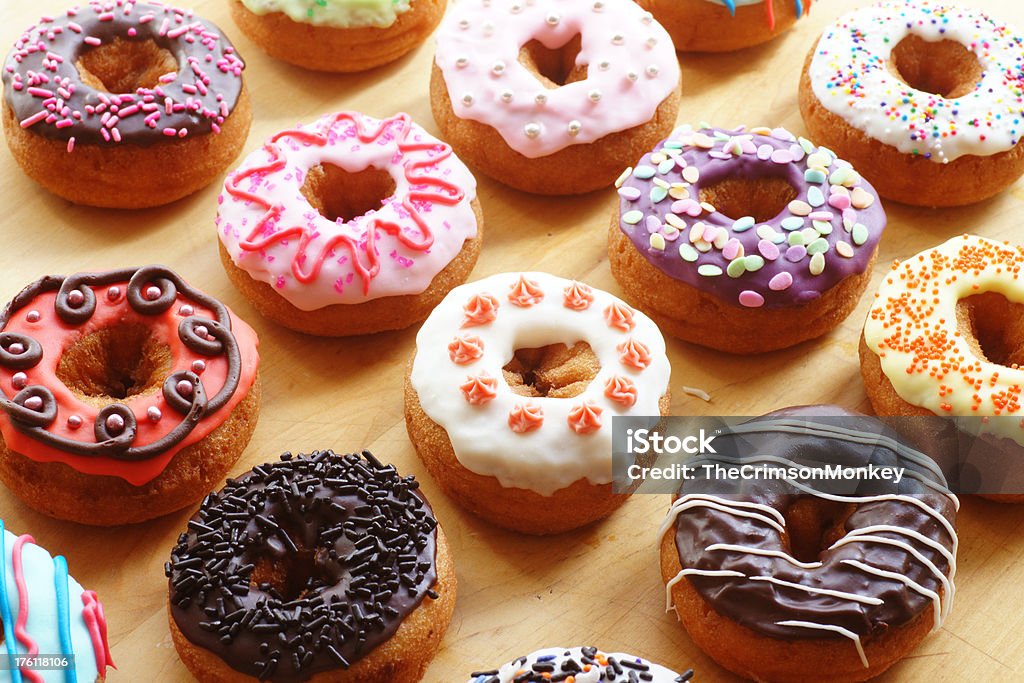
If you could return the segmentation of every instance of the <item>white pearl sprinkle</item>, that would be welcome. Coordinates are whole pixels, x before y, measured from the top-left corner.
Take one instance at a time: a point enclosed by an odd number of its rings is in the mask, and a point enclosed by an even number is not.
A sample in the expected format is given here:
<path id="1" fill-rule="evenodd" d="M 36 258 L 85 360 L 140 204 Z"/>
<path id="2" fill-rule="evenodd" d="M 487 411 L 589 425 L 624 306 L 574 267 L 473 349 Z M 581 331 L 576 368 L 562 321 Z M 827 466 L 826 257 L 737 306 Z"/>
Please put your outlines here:
<path id="1" fill-rule="evenodd" d="M 649 12 L 645 12 L 642 18 L 642 23 L 647 24 L 651 24 L 653 20 L 653 15 Z"/>
<path id="2" fill-rule="evenodd" d="M 503 102 L 508 103 L 513 100 L 513 91 L 507 90 L 502 92 L 500 96 Z"/>
<path id="3" fill-rule="evenodd" d="M 516 14 L 517 14 L 522 11 L 522 6 L 518 4 L 513 4 L 510 9 L 511 13 Z"/>
<path id="4" fill-rule="evenodd" d="M 573 120 L 569 122 L 567 129 L 569 135 L 574 137 L 578 135 L 582 127 L 581 123 L 577 120 Z"/>
<path id="5" fill-rule="evenodd" d="M 595 12 L 599 12 L 603 10 L 604 6 L 604 2 L 600 0 L 597 1 L 593 3 L 593 9 Z"/>
<path id="6" fill-rule="evenodd" d="M 506 64 L 502 61 L 497 61 L 492 67 L 492 72 L 496 75 L 500 75 L 505 72 Z"/>
<path id="7" fill-rule="evenodd" d="M 473 96 L 470 94 L 465 94 L 462 98 L 462 102 L 464 106 L 470 106 L 473 104 L 474 100 Z"/>
<path id="8" fill-rule="evenodd" d="M 465 30 L 469 28 L 470 24 L 470 23 L 467 19 L 463 19 L 458 22 L 459 29 Z"/>
<path id="9" fill-rule="evenodd" d="M 538 105 L 542 105 L 546 104 L 548 99 L 546 93 L 538 93 L 535 97 L 535 101 Z"/>
<path id="10" fill-rule="evenodd" d="M 560 21 L 560 15 L 552 13 L 546 17 L 546 22 L 551 26 L 557 26 Z"/>
<path id="11" fill-rule="evenodd" d="M 538 138 L 541 132 L 541 128 L 539 124 L 535 123 L 529 123 L 524 126 L 524 133 L 528 138 L 533 139 Z"/>
<path id="12" fill-rule="evenodd" d="M 616 45 L 620 45 L 624 43 L 624 38 L 625 37 L 620 34 L 615 34 L 617 35 L 614 35 L 611 42 Z"/>
<path id="13" fill-rule="evenodd" d="M 630 81 L 634 82 L 638 80 L 639 76 L 635 71 L 629 71 L 627 74 L 627 79 Z"/>
<path id="14" fill-rule="evenodd" d="M 493 34 L 494 29 L 494 25 L 489 22 L 484 25 L 483 30 L 484 37 L 488 37 Z"/>
<path id="15" fill-rule="evenodd" d="M 659 69 L 657 65 L 652 64 L 646 67 L 645 72 L 648 77 L 652 78 L 656 77 L 659 73 Z"/>
<path id="16" fill-rule="evenodd" d="M 656 46 L 657 44 L 657 39 L 653 37 L 649 37 L 646 42 L 646 44 L 648 48 L 652 48 Z"/>
<path id="17" fill-rule="evenodd" d="M 602 95 L 599 89 L 594 89 L 588 92 L 588 97 L 591 101 L 596 103 L 600 100 Z"/>
<path id="18" fill-rule="evenodd" d="M 603 61 L 598 64 L 600 70 L 608 70 L 610 67 L 610 63 L 607 61 Z"/>
<path id="19" fill-rule="evenodd" d="M 456 61 L 457 68 L 463 68 L 468 65 L 469 60 L 465 57 L 459 57 Z"/>

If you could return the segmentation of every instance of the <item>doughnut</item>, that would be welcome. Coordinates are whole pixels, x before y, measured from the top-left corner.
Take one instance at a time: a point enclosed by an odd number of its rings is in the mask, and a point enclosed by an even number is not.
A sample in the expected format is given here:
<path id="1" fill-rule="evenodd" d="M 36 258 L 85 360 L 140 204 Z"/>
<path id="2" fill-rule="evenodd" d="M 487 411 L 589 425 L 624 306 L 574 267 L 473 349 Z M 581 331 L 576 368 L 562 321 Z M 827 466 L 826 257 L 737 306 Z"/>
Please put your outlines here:
<path id="1" fill-rule="evenodd" d="M 331 72 L 355 72 L 367 70 L 395 61 L 424 42 L 440 22 L 447 4 L 447 0 L 317 0 L 230 0 L 232 17 L 243 33 L 272 57 L 308 69 Z"/>
<path id="2" fill-rule="evenodd" d="M 902 0 L 885 2 L 848 13 L 826 29 L 805 62 L 799 90 L 800 111 L 812 138 L 835 149 L 866 175 L 883 197 L 911 205 L 943 207 L 972 204 L 995 196 L 1024 174 L 1024 146 L 1021 142 L 1024 110 L 1024 73 L 1019 66 L 1024 56 L 1024 41 L 1018 32 L 973 8 Z"/>
<path id="3" fill-rule="evenodd" d="M 661 568 L 668 600 L 693 641 L 722 666 L 742 676 L 767 683 L 802 681 L 863 681 L 880 674 L 909 653 L 931 632 L 940 628 L 953 603 L 957 545 L 955 524 L 958 501 L 945 487 L 942 473 L 929 457 L 883 435 L 884 426 L 875 418 L 854 415 L 834 406 L 806 406 L 778 411 L 739 425 L 715 439 L 717 454 L 694 458 L 695 476 L 684 482 L 660 530 Z M 828 465 L 857 467 L 898 463 L 907 469 L 900 482 L 873 488 L 868 481 L 842 482 L 846 495 L 826 492 L 797 479 L 763 478 L 716 478 L 698 464 L 755 464 L 784 475 L 787 468 Z M 817 418 L 841 415 L 842 425 Z"/>
<path id="4" fill-rule="evenodd" d="M 871 185 L 835 154 L 785 130 L 762 128 L 729 130 L 683 126 L 627 170 L 617 180 L 619 200 L 609 231 L 610 267 L 630 303 L 647 312 L 663 330 L 686 341 L 737 354 L 759 353 L 784 348 L 828 333 L 853 311 L 867 284 L 887 217 Z"/>
<path id="5" fill-rule="evenodd" d="M 551 534 L 574 529 L 611 514 L 628 496 L 612 494 L 612 417 L 617 416 L 650 416 L 668 413 L 670 368 L 661 334 L 651 320 L 608 293 L 578 282 L 539 272 L 499 274 L 453 289 L 421 327 L 405 384 L 405 418 L 410 439 L 432 476 L 446 493 L 471 512 L 500 527 L 531 534 Z"/>
<path id="6" fill-rule="evenodd" d="M 229 175 L 219 200 L 217 223 L 223 265 L 233 283 L 266 318 L 293 330 L 321 336 L 346 336 L 400 329 L 422 320 L 450 289 L 466 280 L 478 257 L 482 239 L 482 213 L 476 197 L 476 181 L 449 146 L 425 132 L 404 113 L 380 121 L 351 111 L 324 116 L 316 122 L 277 133 Z"/>
<path id="7" fill-rule="evenodd" d="M 102 604 L 94 591 L 86 590 L 69 574 L 67 560 L 61 556 L 54 557 L 37 545 L 31 535 L 17 536 L 6 530 L 0 518 L 0 646 L 0 652 L 6 656 L 5 679 L 15 683 L 53 683 L 70 680 L 85 683 L 105 681 L 107 667 L 114 667 L 107 639 L 107 626 Z M 68 657 L 68 666 L 49 669 L 33 668 L 20 660 L 37 656 L 41 658 Z"/>
<path id="8" fill-rule="evenodd" d="M 487 175 L 518 190 L 551 195 L 584 193 L 608 186 L 623 168 L 672 131 L 679 107 L 679 67 L 670 36 L 650 15 L 630 0 L 597 0 L 569 3 L 552 0 L 467 0 L 454 5 L 440 27 L 430 87 L 432 113 L 443 135 L 462 158 Z"/>
<path id="9" fill-rule="evenodd" d="M 415 479 L 380 463 L 371 453 L 340 455 L 328 450 L 294 457 L 286 452 L 279 461 L 260 465 L 208 496 L 179 539 L 165 568 L 169 581 L 169 624 L 175 646 L 186 667 L 199 680 L 212 683 L 270 680 L 286 683 L 309 680 L 342 683 L 413 683 L 421 679 L 451 620 L 456 594 L 456 577 L 447 541 Z"/>
<path id="10" fill-rule="evenodd" d="M 813 0 L 638 0 L 638 4 L 651 12 L 670 34 L 677 50 L 691 52 L 722 52 L 738 50 L 767 42 L 789 29 L 810 11 Z"/>
<path id="11" fill-rule="evenodd" d="M 976 426 L 1002 456 L 985 464 L 990 475 L 1004 462 L 1008 474 L 1020 469 L 1019 463 L 1024 454 L 1024 415 L 1019 398 L 1024 387 L 1021 348 L 1024 329 L 1019 305 L 1024 299 L 1024 285 L 1018 277 L 1024 264 L 1024 248 L 965 234 L 893 265 L 878 291 L 864 326 L 860 349 L 861 372 L 872 408 L 878 415 L 931 415 L 984 418 L 1002 416 L 1006 419 L 978 419 Z M 1001 484 L 1016 489 L 1011 495 L 988 496 L 1003 502 L 1024 502 L 1024 484 L 1018 476 Z"/>
<path id="12" fill-rule="evenodd" d="M 691 669 L 681 675 L 636 656 L 619 653 L 605 653 L 594 646 L 570 648 L 546 648 L 518 658 L 504 665 L 499 669 L 471 673 L 469 683 L 545 683 L 562 679 L 568 683 L 638 683 L 642 681 L 650 683 L 686 683 L 694 676 Z"/>
<path id="13" fill-rule="evenodd" d="M 0 480 L 29 507 L 51 517 L 104 527 L 153 519 L 193 504 L 235 463 L 248 442 L 259 414 L 258 342 L 254 331 L 216 300 L 186 284 L 180 276 L 161 265 L 104 272 L 44 277 L 24 288 L 0 313 Z"/>
<path id="14" fill-rule="evenodd" d="M 231 43 L 217 27 L 188 11 L 160 4 L 119 0 L 108 0 L 70 9 L 60 16 L 43 18 L 21 35 L 4 63 L 3 129 L 12 155 L 27 175 L 54 194 L 77 204 L 114 208 L 145 208 L 171 203 L 209 184 L 232 163 L 245 143 L 252 117 L 249 99 L 242 80 L 243 63 Z"/>

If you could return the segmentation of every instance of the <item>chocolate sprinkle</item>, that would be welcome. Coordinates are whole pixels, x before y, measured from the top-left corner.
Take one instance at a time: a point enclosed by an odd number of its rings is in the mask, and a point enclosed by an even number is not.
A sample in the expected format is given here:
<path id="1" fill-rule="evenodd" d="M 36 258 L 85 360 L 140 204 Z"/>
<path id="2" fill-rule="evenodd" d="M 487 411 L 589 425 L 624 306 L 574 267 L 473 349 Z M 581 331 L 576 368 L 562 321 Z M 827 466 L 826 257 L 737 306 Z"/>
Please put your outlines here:
<path id="1" fill-rule="evenodd" d="M 230 667 L 264 681 L 303 681 L 320 672 L 350 667 L 392 636 L 404 619 L 427 597 L 436 597 L 436 521 L 413 476 L 400 477 L 392 465 L 382 465 L 371 453 L 340 455 L 328 450 L 302 455 L 283 454 L 280 461 L 259 466 L 207 497 L 174 548 L 167 568 L 172 618 L 187 639 L 221 657 Z"/>
<path id="2" fill-rule="evenodd" d="M 561 655 L 536 653 L 513 660 L 512 667 L 517 670 L 513 678 L 503 680 L 500 669 L 492 669 L 470 673 L 470 683 L 502 683 L 506 680 L 510 680 L 514 683 L 558 683 L 578 676 L 583 673 L 594 668 L 600 669 L 599 683 L 637 683 L 656 680 L 650 664 L 638 658 L 621 660 L 611 655 L 604 655 L 595 647 L 581 647 L 577 656 L 573 650 L 565 650 Z M 673 678 L 674 683 L 688 683 L 695 673 L 691 669 Z M 531 657 L 536 659 L 530 664 Z"/>

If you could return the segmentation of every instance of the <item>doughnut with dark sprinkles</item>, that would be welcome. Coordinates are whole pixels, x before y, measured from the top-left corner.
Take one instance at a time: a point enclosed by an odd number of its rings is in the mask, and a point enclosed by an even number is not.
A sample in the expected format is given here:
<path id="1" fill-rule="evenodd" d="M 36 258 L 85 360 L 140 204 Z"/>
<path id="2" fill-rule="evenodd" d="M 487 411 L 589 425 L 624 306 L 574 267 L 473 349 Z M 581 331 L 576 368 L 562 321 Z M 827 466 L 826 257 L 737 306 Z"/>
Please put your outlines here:
<path id="1" fill-rule="evenodd" d="M 405 618 L 427 597 L 435 598 L 437 523 L 413 476 L 400 477 L 393 466 L 380 463 L 371 453 L 340 455 L 329 450 L 300 455 L 283 454 L 280 461 L 258 466 L 206 498 L 177 543 L 165 568 L 169 581 L 171 618 L 188 641 L 214 653 L 236 670 L 263 680 L 303 681 L 320 672 L 349 667 L 392 636 Z"/>
<path id="2" fill-rule="evenodd" d="M 623 654 L 609 654 L 592 647 L 567 648 L 549 648 L 518 658 L 498 669 L 479 671 L 470 674 L 469 683 L 641 683 L 687 683 L 693 676 L 692 670 L 679 674 L 635 656 Z"/>

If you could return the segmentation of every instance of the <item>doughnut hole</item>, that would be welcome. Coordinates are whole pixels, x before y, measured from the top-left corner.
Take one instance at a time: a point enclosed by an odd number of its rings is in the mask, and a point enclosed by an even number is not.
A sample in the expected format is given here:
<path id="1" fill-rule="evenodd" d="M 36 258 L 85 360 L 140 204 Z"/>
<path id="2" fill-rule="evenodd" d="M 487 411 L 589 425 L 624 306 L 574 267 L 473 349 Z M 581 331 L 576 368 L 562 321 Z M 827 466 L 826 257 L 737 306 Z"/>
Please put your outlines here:
<path id="1" fill-rule="evenodd" d="M 314 550 L 301 548 L 278 558 L 261 557 L 256 560 L 250 578 L 250 585 L 261 590 L 272 589 L 286 602 L 303 598 L 320 587 L 336 585 L 340 579 L 341 572 L 336 559 L 331 558 L 329 551 L 320 547 Z"/>
<path id="2" fill-rule="evenodd" d="M 727 177 L 700 189 L 699 200 L 711 204 L 717 211 L 734 220 L 748 216 L 752 217 L 759 223 L 768 221 L 776 217 L 786 209 L 789 203 L 798 197 L 798 192 L 788 181 L 780 177 L 770 177 L 758 179 L 739 177 Z"/>
<path id="3" fill-rule="evenodd" d="M 110 41 L 84 52 L 79 58 L 76 65 L 83 83 L 97 90 L 113 94 L 131 94 L 142 88 L 149 89 L 159 85 L 160 76 L 170 73 L 177 73 L 180 67 L 171 52 L 159 46 L 152 40 L 127 40 L 115 38 Z"/>
<path id="4" fill-rule="evenodd" d="M 534 74 L 538 81 L 547 89 L 556 89 L 566 84 L 587 79 L 587 65 L 577 65 L 576 60 L 581 50 L 581 35 L 577 34 L 560 46 L 552 49 L 535 39 L 523 45 L 520 50 L 519 61 L 527 70 Z"/>
<path id="5" fill-rule="evenodd" d="M 795 499 L 783 513 L 786 523 L 787 538 L 790 555 L 802 562 L 814 562 L 820 560 L 821 553 L 846 534 L 845 521 L 856 508 L 852 504 L 835 502 L 809 496 Z"/>
<path id="6" fill-rule="evenodd" d="M 56 377 L 77 395 L 99 405 L 123 401 L 139 395 L 150 395 L 161 391 L 163 383 L 170 371 L 172 361 L 169 347 L 154 337 L 149 328 L 141 325 L 125 324 L 98 330 L 77 338 L 64 350 L 56 369 Z"/>
<path id="7" fill-rule="evenodd" d="M 515 351 L 513 357 L 503 368 L 504 379 L 515 394 L 530 397 L 572 398 L 584 392 L 589 384 L 600 371 L 602 365 L 587 342 L 578 342 L 571 347 L 560 343 L 537 348 L 522 348 Z"/>
<path id="8" fill-rule="evenodd" d="M 960 98 L 974 91 L 983 74 L 983 68 L 974 52 L 959 42 L 951 40 L 927 41 L 915 35 L 909 35 L 893 48 L 889 62 L 890 71 L 911 88 L 951 99 Z"/>
<path id="9" fill-rule="evenodd" d="M 313 208 L 329 220 L 336 222 L 347 222 L 380 208 L 385 201 L 394 195 L 396 188 L 395 179 L 386 171 L 372 167 L 358 172 L 350 172 L 340 167 L 330 164 L 321 164 L 308 171 L 300 192 Z"/>
<path id="10" fill-rule="evenodd" d="M 1014 368 L 1024 365 L 1024 304 L 1011 302 L 1004 295 L 994 292 L 987 292 L 967 297 L 958 302 L 956 312 L 959 330 L 978 357 L 996 364 Z"/>

